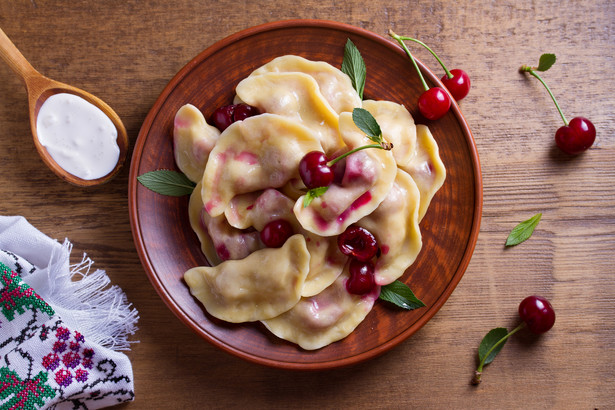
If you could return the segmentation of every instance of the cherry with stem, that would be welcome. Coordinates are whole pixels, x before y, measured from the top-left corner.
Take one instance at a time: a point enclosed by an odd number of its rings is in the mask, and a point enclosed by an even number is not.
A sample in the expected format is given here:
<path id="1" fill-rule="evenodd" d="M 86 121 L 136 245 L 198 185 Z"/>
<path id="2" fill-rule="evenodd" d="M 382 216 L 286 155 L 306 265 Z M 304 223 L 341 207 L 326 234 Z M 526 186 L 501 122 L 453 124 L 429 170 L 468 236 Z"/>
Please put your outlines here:
<path id="1" fill-rule="evenodd" d="M 400 39 L 406 41 L 412 41 L 419 44 L 425 48 L 434 56 L 445 72 L 445 74 L 441 79 L 442 82 L 449 91 L 455 100 L 459 101 L 466 97 L 471 87 L 471 82 L 469 76 L 464 70 L 456 69 L 449 70 L 437 54 L 428 46 L 423 42 L 415 38 L 404 36 L 399 36 Z"/>
<path id="2" fill-rule="evenodd" d="M 525 65 L 521 66 L 519 70 L 522 74 L 526 72 L 538 79 L 547 91 L 555 105 L 565 125 L 557 129 L 555 136 L 556 145 L 564 152 L 570 155 L 576 155 L 590 148 L 593 144 L 595 140 L 596 132 L 595 128 L 591 121 L 583 117 L 575 117 L 569 121 L 566 118 L 550 88 L 536 71 L 545 71 L 549 69 L 555 61 L 555 55 L 551 54 L 543 54 L 540 59 L 539 67 L 532 67 Z"/>
<path id="3" fill-rule="evenodd" d="M 419 110 L 424 117 L 430 120 L 436 120 L 444 116 L 449 110 L 451 103 L 450 98 L 446 91 L 440 87 L 434 87 L 430 88 L 427 84 L 414 58 L 404 42 L 403 38 L 395 33 L 391 29 L 388 34 L 398 42 L 410 59 L 417 72 L 425 90 L 420 96 L 418 100 L 418 104 Z"/>

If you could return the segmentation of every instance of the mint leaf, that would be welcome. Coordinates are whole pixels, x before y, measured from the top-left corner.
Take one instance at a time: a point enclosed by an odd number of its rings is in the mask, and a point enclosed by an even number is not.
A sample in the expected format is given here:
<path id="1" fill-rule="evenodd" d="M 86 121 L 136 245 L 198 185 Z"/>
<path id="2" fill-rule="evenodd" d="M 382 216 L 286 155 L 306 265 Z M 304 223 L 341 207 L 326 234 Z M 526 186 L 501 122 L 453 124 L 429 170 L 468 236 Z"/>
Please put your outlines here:
<path id="1" fill-rule="evenodd" d="M 492 350 L 486 358 L 485 357 L 490 350 L 502 339 L 507 336 L 508 332 L 506 328 L 499 327 L 493 329 L 486 334 L 482 340 L 479 346 L 478 352 L 479 360 L 483 365 L 491 363 L 506 343 L 507 339 L 505 340 Z"/>
<path id="2" fill-rule="evenodd" d="M 315 188 L 308 190 L 305 196 L 304 195 L 303 205 L 304 209 L 306 207 L 316 198 L 323 195 L 328 189 L 327 185 L 326 187 L 321 187 Z"/>
<path id="3" fill-rule="evenodd" d="M 546 71 L 556 62 L 556 58 L 555 54 L 543 54 L 540 56 L 538 68 L 537 66 L 536 70 L 539 71 Z"/>
<path id="4" fill-rule="evenodd" d="M 341 70 L 350 77 L 353 87 L 357 92 L 362 100 L 366 78 L 366 67 L 363 59 L 358 49 L 350 39 L 347 40 L 344 51 L 344 55 Z"/>
<path id="5" fill-rule="evenodd" d="M 422 301 L 417 298 L 409 287 L 401 281 L 397 280 L 387 285 L 381 287 L 379 299 L 387 301 L 407 310 L 411 310 L 426 306 Z"/>
<path id="6" fill-rule="evenodd" d="M 195 186 L 193 182 L 186 177 L 183 173 L 170 170 L 156 170 L 138 176 L 137 179 L 142 185 L 155 192 L 163 195 L 172 196 L 182 196 L 191 194 Z"/>
<path id="7" fill-rule="evenodd" d="M 528 239 L 532 234 L 535 228 L 541 219 L 542 213 L 538 213 L 529 219 L 524 221 L 520 223 L 512 230 L 507 239 L 505 246 L 514 246 Z"/>
<path id="8" fill-rule="evenodd" d="M 370 140 L 377 143 L 382 143 L 382 132 L 380 127 L 378 123 L 375 119 L 370 112 L 362 108 L 354 108 L 352 115 L 353 121 L 357 127 L 367 135 Z"/>

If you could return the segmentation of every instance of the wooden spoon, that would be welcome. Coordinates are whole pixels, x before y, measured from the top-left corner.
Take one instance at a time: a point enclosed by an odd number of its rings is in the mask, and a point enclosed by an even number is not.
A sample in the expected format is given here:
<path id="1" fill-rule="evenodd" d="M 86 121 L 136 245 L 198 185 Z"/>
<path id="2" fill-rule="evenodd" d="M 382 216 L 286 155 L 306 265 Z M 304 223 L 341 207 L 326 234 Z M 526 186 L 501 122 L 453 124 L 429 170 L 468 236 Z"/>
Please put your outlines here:
<path id="1" fill-rule="evenodd" d="M 35 70 L 0 28 L 0 56 L 6 61 L 13 71 L 21 77 L 28 93 L 30 122 L 34 143 L 42 159 L 53 172 L 66 181 L 72 184 L 83 187 L 92 186 L 106 183 L 118 173 L 125 160 L 128 149 L 128 139 L 126 130 L 119 116 L 104 101 L 93 95 L 75 87 L 47 78 Z M 39 140 L 37 134 L 37 118 L 39 110 L 48 97 L 59 93 L 70 93 L 82 98 L 99 108 L 107 115 L 117 129 L 117 141 L 120 151 L 118 162 L 113 170 L 108 174 L 98 179 L 86 180 L 71 174 L 59 166 Z"/>

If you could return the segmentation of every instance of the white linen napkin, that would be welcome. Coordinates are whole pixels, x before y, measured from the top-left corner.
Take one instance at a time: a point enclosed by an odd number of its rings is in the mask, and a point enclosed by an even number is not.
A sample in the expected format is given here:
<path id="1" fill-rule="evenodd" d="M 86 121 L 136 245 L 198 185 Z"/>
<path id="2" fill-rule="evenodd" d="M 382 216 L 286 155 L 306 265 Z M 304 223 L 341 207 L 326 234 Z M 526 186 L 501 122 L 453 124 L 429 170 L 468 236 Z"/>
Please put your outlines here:
<path id="1" fill-rule="evenodd" d="M 69 258 L 72 246 L 68 240 L 61 244 L 43 234 L 21 217 L 0 216 L 0 409 L 92 409 L 106 407 L 135 399 L 132 368 L 129 358 L 120 350 L 128 350 L 131 342 L 127 339 L 137 330 L 138 313 L 127 300 L 123 291 L 118 286 L 110 286 L 110 281 L 104 270 L 91 271 L 92 261 L 84 254 L 81 263 L 70 265 Z"/>

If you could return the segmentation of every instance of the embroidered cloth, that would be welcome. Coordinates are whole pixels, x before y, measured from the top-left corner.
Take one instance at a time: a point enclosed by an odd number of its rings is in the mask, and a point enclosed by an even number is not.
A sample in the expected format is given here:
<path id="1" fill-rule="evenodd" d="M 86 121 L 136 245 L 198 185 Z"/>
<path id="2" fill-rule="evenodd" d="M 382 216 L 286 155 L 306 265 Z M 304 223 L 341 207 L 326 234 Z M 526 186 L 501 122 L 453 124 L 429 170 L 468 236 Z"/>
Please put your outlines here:
<path id="1" fill-rule="evenodd" d="M 111 285 L 108 277 L 103 270 L 91 271 L 92 262 L 85 254 L 81 262 L 71 265 L 69 259 L 72 246 L 67 239 L 62 244 L 42 234 L 22 217 L 0 216 L 0 409 L 92 409 L 110 406 L 135 399 L 131 361 L 120 351 L 129 349 L 131 342 L 127 338 L 135 332 L 139 314 L 128 302 L 124 293 L 119 287 Z"/>

